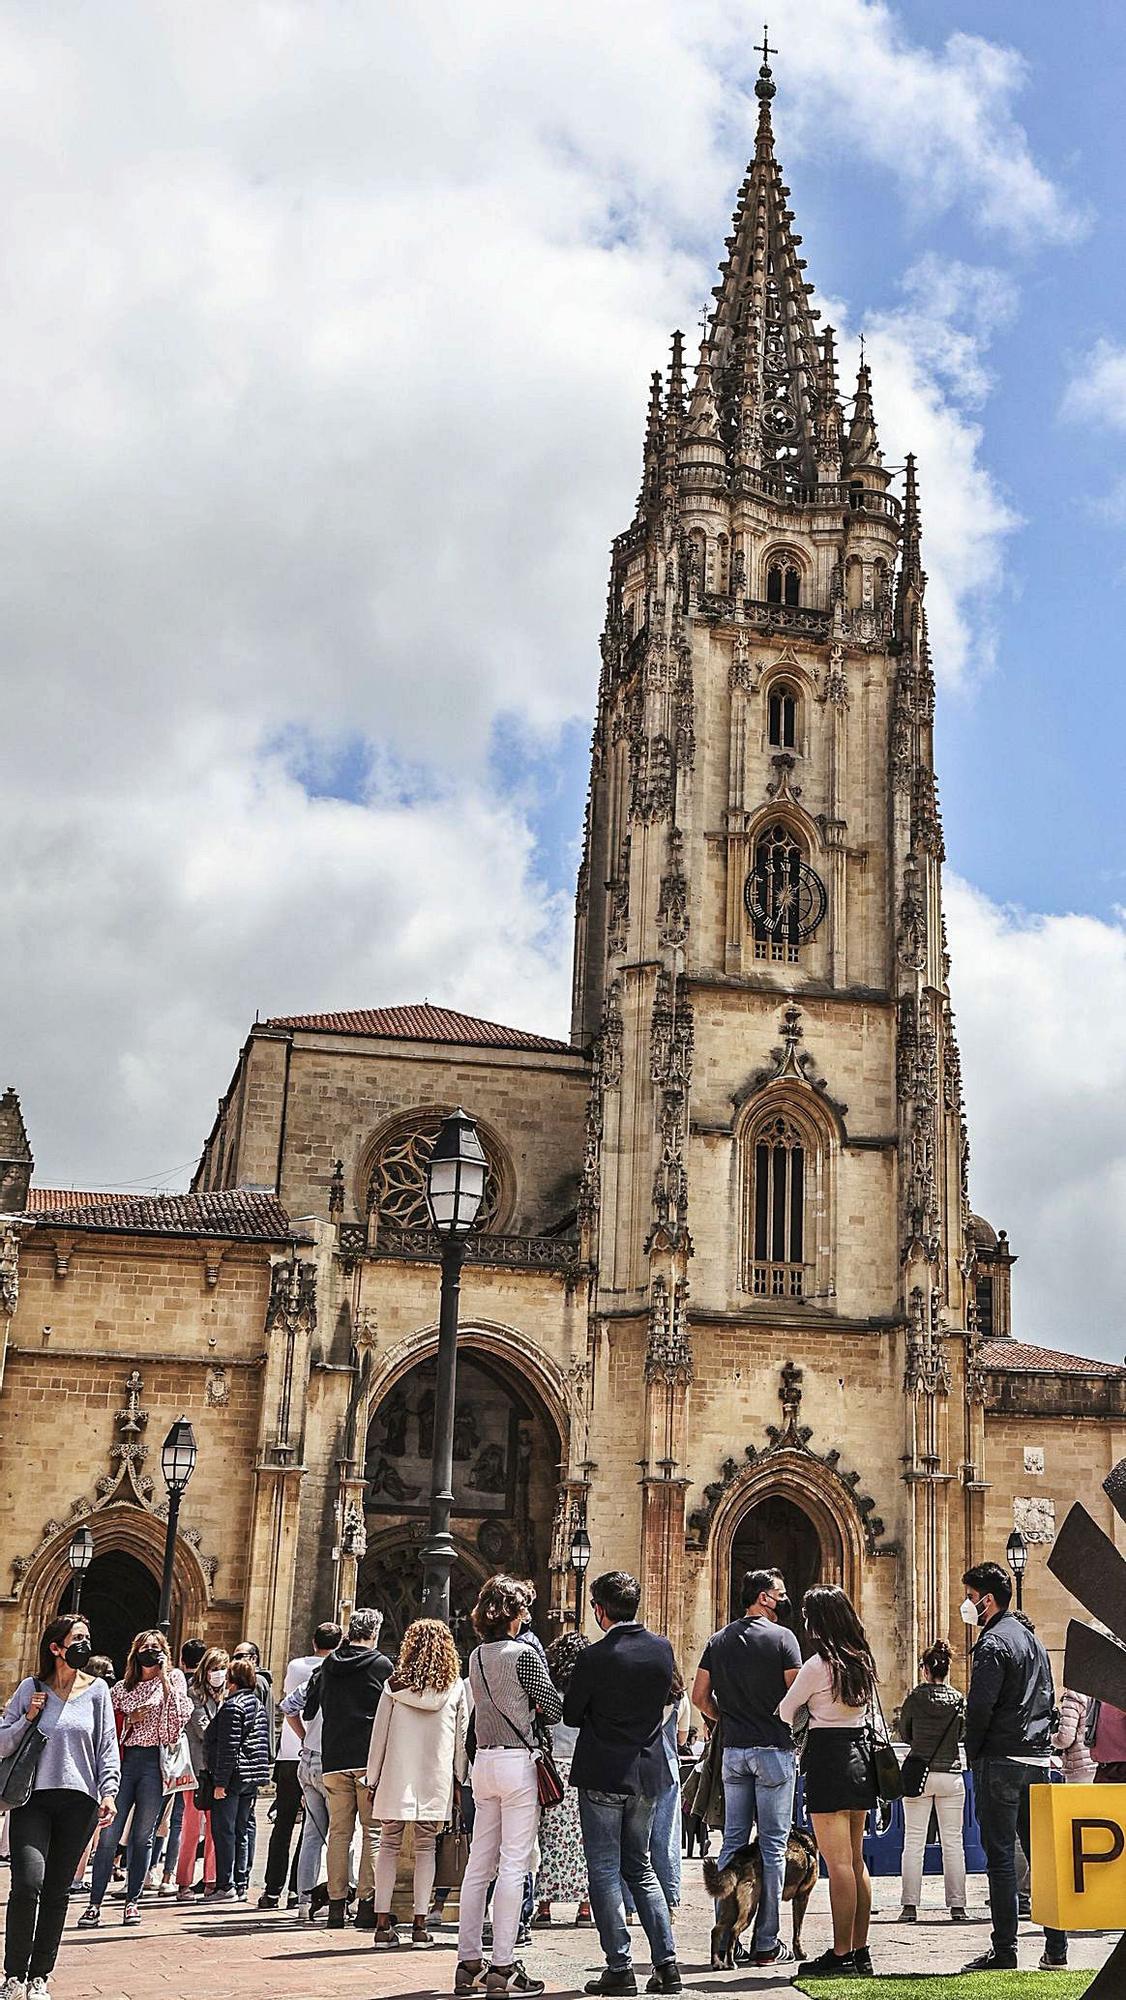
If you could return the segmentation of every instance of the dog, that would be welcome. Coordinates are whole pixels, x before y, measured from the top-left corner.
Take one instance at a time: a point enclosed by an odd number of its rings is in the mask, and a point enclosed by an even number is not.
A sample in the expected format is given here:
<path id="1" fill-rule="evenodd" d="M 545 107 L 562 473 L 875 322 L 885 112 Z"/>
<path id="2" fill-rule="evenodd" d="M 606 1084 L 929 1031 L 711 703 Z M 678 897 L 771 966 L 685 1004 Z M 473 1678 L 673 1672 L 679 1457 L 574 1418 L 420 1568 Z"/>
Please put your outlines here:
<path id="1" fill-rule="evenodd" d="M 711 1934 L 711 1969 L 731 1969 L 735 1963 L 735 1945 L 740 1934 L 753 1924 L 761 1893 L 762 1871 L 758 1837 L 736 1852 L 722 1868 L 710 1860 L 704 1861 L 703 1874 L 706 1890 L 717 1902 L 717 1919 Z M 793 1827 L 788 1835 L 782 1899 L 792 1902 L 793 1952 L 798 1962 L 805 1957 L 801 1936 L 805 1912 L 819 1873 L 819 1854 L 811 1833 Z"/>

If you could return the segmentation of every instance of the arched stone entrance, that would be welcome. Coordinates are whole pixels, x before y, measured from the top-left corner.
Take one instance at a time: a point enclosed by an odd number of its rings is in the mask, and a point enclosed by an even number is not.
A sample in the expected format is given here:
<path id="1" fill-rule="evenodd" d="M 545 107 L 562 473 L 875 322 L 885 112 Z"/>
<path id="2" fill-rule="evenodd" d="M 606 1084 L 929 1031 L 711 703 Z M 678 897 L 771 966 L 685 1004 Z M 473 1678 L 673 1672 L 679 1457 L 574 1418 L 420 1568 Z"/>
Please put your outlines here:
<path id="1" fill-rule="evenodd" d="M 82 1517 L 94 1536 L 95 1556 L 83 1588 L 81 1609 L 92 1608 L 88 1595 L 89 1583 L 99 1559 L 126 1556 L 134 1566 L 122 1574 L 131 1579 L 134 1593 L 122 1609 L 142 1611 L 128 1637 L 152 1622 L 147 1609 L 154 1588 L 158 1597 L 166 1531 L 165 1520 L 142 1505 L 125 1502 L 87 1511 Z M 49 1535 L 26 1565 L 17 1585 L 22 1621 L 22 1657 L 24 1672 L 34 1671 L 41 1631 L 64 1602 L 73 1579 L 68 1558 L 72 1527 L 51 1523 Z M 171 1637 L 174 1653 L 185 1636 L 207 1633 L 212 1575 L 185 1534 L 179 1533 L 174 1542 Z M 111 1651 L 92 1627 L 96 1651 Z M 147 1588 L 135 1574 L 138 1570 L 150 1579 Z"/>
<path id="2" fill-rule="evenodd" d="M 123 1549 L 115 1549 L 94 1557 L 84 1578 L 79 1607 L 89 1623 L 94 1651 L 111 1656 L 119 1675 L 123 1672 L 130 1645 L 137 1632 L 155 1625 L 159 1610 L 159 1578 L 150 1567 Z M 69 1580 L 56 1607 L 59 1614 L 73 1609 L 74 1579 Z"/>
<path id="3" fill-rule="evenodd" d="M 828 1579 L 823 1572 L 822 1538 L 809 1514 L 789 1496 L 777 1493 L 768 1495 L 747 1509 L 736 1527 L 731 1546 L 730 1568 L 729 1617 L 739 1616 L 742 1580 L 746 1571 L 776 1564 L 784 1576 L 792 1603 L 798 1611 L 805 1590 Z"/>
<path id="4" fill-rule="evenodd" d="M 533 1579 L 538 1593 L 537 1627 L 545 1639 L 554 1635 L 546 1617 L 551 1598 L 552 1538 L 564 1445 L 557 1417 L 517 1359 L 491 1330 L 467 1330 L 460 1341 L 455 1413 L 452 1528 L 460 1556 L 451 1578 L 452 1609 L 466 1615 L 483 1578 L 500 1569 Z M 390 1372 L 371 1407 L 365 1450 L 365 1522 L 368 1547 L 357 1580 L 357 1600 L 384 1610 L 388 1640 L 418 1613 L 421 1582 L 419 1559 L 428 1514 L 435 1378 L 434 1346 L 427 1335 L 423 1348 Z"/>

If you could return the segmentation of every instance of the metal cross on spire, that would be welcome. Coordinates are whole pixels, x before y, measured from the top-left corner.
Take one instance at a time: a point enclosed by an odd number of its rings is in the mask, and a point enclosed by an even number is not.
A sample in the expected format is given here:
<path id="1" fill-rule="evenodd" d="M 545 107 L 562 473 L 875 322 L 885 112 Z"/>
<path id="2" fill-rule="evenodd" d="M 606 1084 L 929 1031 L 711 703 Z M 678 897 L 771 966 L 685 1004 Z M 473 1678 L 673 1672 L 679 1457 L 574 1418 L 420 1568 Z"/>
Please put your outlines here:
<path id="1" fill-rule="evenodd" d="M 770 47 L 768 40 L 768 25 L 764 23 L 764 39 L 760 49 L 756 46 L 756 51 L 762 55 L 764 67 L 768 64 L 769 56 L 778 52 L 777 48 Z"/>

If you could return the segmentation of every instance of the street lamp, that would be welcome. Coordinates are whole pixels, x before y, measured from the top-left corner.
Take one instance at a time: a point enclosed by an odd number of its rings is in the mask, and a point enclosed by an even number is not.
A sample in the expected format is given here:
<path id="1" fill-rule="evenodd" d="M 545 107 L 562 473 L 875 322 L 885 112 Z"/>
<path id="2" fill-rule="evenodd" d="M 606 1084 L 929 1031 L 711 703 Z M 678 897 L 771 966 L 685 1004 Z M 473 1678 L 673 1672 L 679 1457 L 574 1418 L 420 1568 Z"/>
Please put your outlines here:
<path id="1" fill-rule="evenodd" d="M 1025 1540 L 1019 1531 L 1014 1529 L 1006 1543 L 1006 1554 L 1008 1566 L 1015 1578 L 1016 1588 L 1017 1612 L 1023 1611 L 1023 1576 L 1027 1563 L 1028 1552 Z"/>
<path id="2" fill-rule="evenodd" d="M 484 1197 L 487 1162 L 476 1128 L 464 1110 L 458 1108 L 445 1119 L 435 1139 L 427 1168 L 426 1197 L 431 1223 L 441 1242 L 441 1291 L 431 1475 L 429 1539 L 422 1552 L 423 1580 L 423 1616 L 450 1622 L 450 1572 L 457 1556 L 450 1531 L 452 1505 L 453 1443 L 460 1278 L 468 1234 L 476 1220 Z"/>
<path id="3" fill-rule="evenodd" d="M 92 1561 L 94 1553 L 94 1541 L 90 1529 L 84 1525 L 75 1530 L 68 1548 L 68 1560 L 73 1573 L 72 1612 L 78 1613 L 84 1576 Z"/>
<path id="4" fill-rule="evenodd" d="M 576 1578 L 576 1631 L 582 1631 L 585 1574 L 591 1559 L 591 1543 L 584 1521 L 575 1528 L 571 1541 L 569 1555 L 570 1566 Z"/>
<path id="5" fill-rule="evenodd" d="M 166 1628 L 170 1616 L 175 1537 L 181 1500 L 195 1466 L 197 1453 L 195 1437 L 190 1422 L 182 1416 L 172 1426 L 161 1448 L 161 1467 L 169 1492 L 169 1503 L 158 1619 L 158 1626 Z"/>

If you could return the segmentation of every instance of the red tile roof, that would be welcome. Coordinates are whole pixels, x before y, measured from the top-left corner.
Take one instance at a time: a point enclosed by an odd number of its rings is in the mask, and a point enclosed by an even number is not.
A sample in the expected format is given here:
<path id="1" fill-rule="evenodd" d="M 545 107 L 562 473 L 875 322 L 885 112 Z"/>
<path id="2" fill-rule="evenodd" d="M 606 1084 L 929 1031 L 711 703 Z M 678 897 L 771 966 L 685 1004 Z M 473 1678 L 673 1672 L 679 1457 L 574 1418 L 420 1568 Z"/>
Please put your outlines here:
<path id="1" fill-rule="evenodd" d="M 29 1196 L 27 1213 L 40 1223 L 69 1228 L 136 1234 L 220 1237 L 271 1242 L 286 1240 L 290 1227 L 287 1213 L 275 1196 L 246 1190 L 227 1190 L 204 1193 L 148 1195 L 114 1192 L 105 1193 L 32 1187 Z"/>
<path id="2" fill-rule="evenodd" d="M 577 1053 L 569 1043 L 475 1017 L 450 1009 L 424 1003 L 415 1005 L 272 1018 L 264 1023 L 267 1028 L 308 1030 L 382 1038 L 557 1053 Z"/>
<path id="3" fill-rule="evenodd" d="M 979 1357 L 981 1365 L 987 1368 L 1010 1371 L 1051 1372 L 1107 1377 L 1118 1376 L 1126 1371 L 1119 1365 L 1008 1339 L 995 1339 L 982 1343 Z"/>

